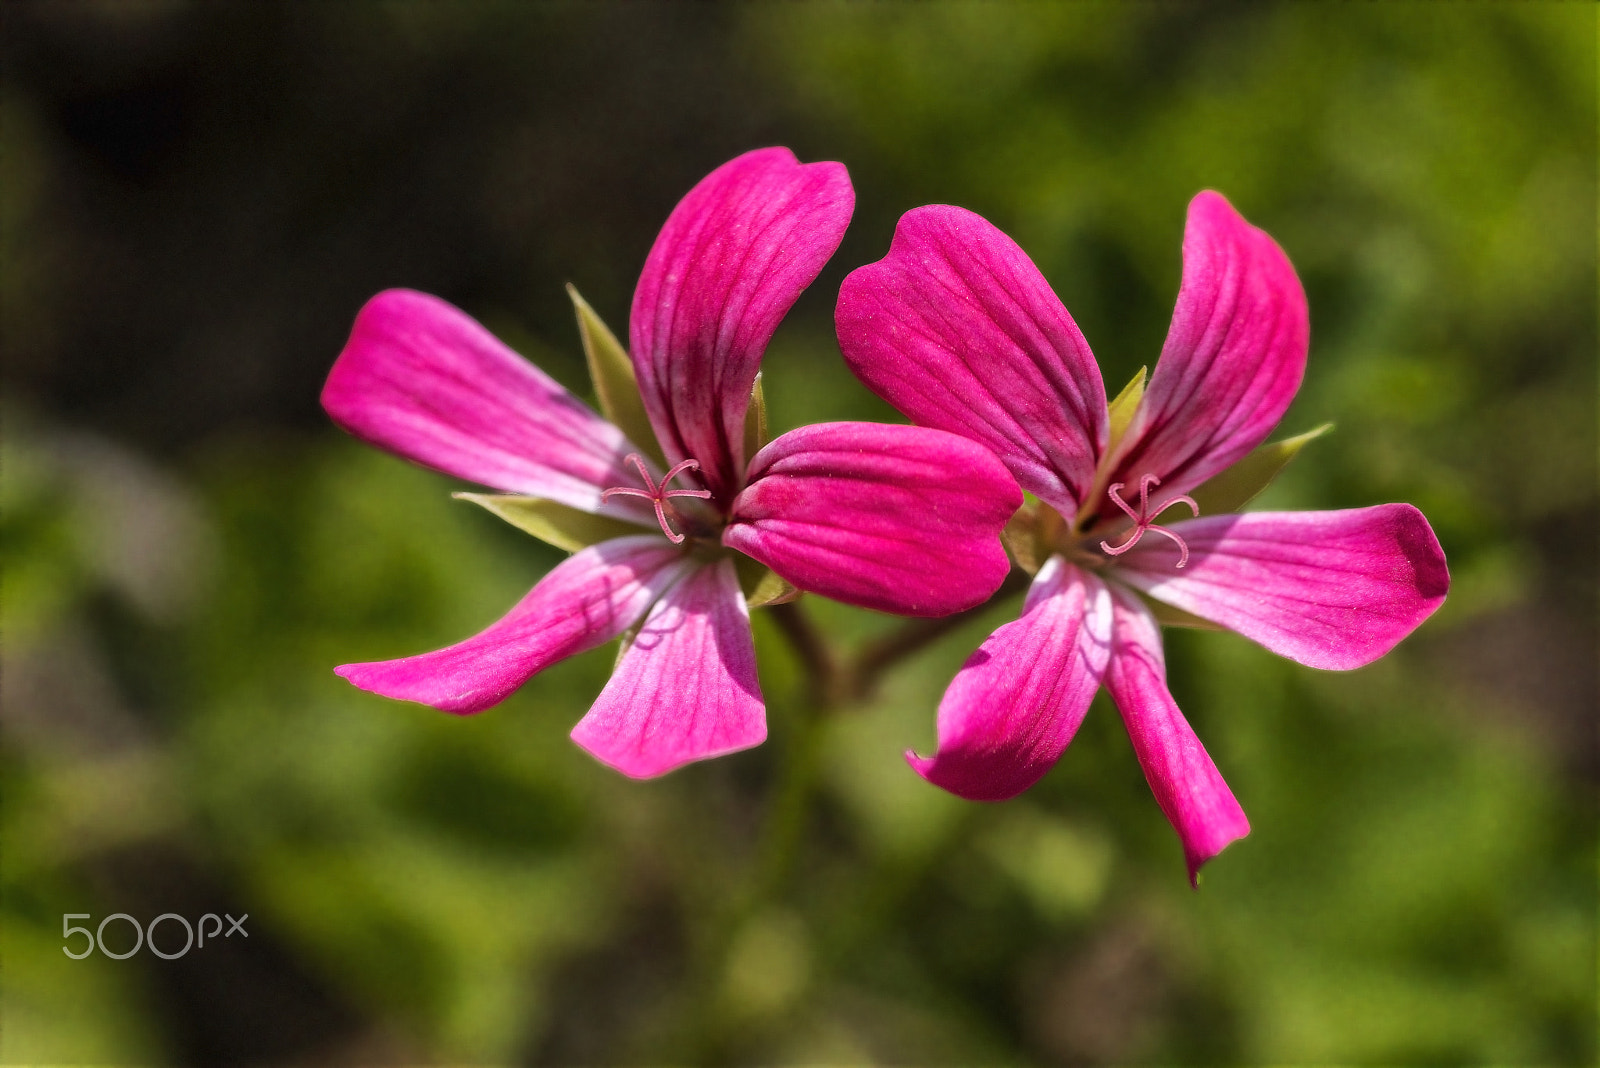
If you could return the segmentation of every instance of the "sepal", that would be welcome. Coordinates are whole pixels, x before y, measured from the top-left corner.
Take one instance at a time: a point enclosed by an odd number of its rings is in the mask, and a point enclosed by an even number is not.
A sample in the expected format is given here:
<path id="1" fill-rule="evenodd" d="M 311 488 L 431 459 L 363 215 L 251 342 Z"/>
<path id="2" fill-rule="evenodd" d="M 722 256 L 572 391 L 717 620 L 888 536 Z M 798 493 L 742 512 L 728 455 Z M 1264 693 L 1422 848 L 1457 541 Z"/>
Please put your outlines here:
<path id="1" fill-rule="evenodd" d="M 743 444 L 744 448 L 744 459 L 747 464 L 770 440 L 762 373 L 758 371 L 752 388 L 749 406 L 746 415 Z"/>
<path id="2" fill-rule="evenodd" d="M 649 457 L 664 468 L 668 466 L 646 412 L 631 360 L 615 336 L 570 282 L 565 288 L 573 303 L 587 364 L 602 414 Z"/>
<path id="3" fill-rule="evenodd" d="M 751 558 L 741 555 L 736 558 L 736 566 L 740 587 L 749 608 L 754 608 L 791 602 L 801 594 L 798 589 L 771 569 Z"/>
<path id="4" fill-rule="evenodd" d="M 596 515 L 540 498 L 529 496 L 456 492 L 453 497 L 475 503 L 527 533 L 568 552 L 575 552 L 600 542 L 622 537 L 639 535 L 643 532 L 640 526 L 607 516 Z"/>
<path id="5" fill-rule="evenodd" d="M 1297 436 L 1262 445 L 1194 490 L 1192 495 L 1199 506 L 1201 515 L 1214 515 L 1235 513 L 1267 487 L 1305 445 L 1334 428 L 1331 422 Z"/>
<path id="6" fill-rule="evenodd" d="M 1137 373 L 1108 405 L 1109 441 L 1105 453 L 1106 457 L 1112 455 L 1128 428 L 1143 396 L 1147 377 L 1147 367 L 1141 366 Z"/>

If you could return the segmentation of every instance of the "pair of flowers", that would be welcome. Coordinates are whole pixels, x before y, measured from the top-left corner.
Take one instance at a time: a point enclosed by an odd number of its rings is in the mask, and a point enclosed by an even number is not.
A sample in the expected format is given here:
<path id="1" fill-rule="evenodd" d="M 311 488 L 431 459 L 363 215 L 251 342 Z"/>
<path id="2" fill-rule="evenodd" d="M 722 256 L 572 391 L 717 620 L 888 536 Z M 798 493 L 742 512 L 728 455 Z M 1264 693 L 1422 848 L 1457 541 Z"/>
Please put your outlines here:
<path id="1" fill-rule="evenodd" d="M 1308 437 L 1259 448 L 1300 386 L 1308 339 L 1306 299 L 1283 252 L 1212 192 L 1190 204 L 1180 293 L 1171 331 L 1147 388 L 1141 377 L 1108 405 L 1098 368 L 1076 325 L 1025 253 L 984 219 L 956 207 L 922 207 L 903 216 L 887 257 L 848 276 L 836 310 L 840 346 L 854 373 L 917 425 L 830 423 L 805 426 L 766 442 L 758 363 L 778 323 L 838 246 L 853 210 L 853 190 L 840 163 L 799 164 L 785 148 L 751 151 L 709 174 L 674 210 L 648 256 L 633 302 L 627 353 L 574 294 L 605 420 L 450 304 L 416 292 L 385 291 L 364 307 L 322 393 L 326 411 L 350 433 L 412 460 L 502 492 L 470 498 L 574 553 L 486 632 L 435 653 L 337 669 L 359 688 L 464 714 L 492 706 L 555 661 L 620 637 L 625 641 L 613 675 L 572 738 L 601 761 L 638 778 L 760 743 L 766 731 L 747 608 L 806 591 L 889 613 L 939 617 L 983 603 L 1011 570 L 1005 547 L 1034 577 L 1019 619 L 996 630 L 959 672 L 939 706 L 937 755 L 908 758 L 923 777 L 968 799 L 1004 799 L 1027 789 L 1061 756 L 1101 684 L 1112 692 L 1158 802 L 1182 839 L 1192 879 L 1202 863 L 1249 829 L 1241 809 L 1166 689 L 1159 621 L 1221 624 L 1311 667 L 1353 668 L 1383 655 L 1441 604 L 1449 582 L 1442 552 L 1424 517 L 1407 504 L 1335 512 L 1233 514 Z M 1161 526 L 1160 513 L 1180 502 L 1200 516 Z"/>

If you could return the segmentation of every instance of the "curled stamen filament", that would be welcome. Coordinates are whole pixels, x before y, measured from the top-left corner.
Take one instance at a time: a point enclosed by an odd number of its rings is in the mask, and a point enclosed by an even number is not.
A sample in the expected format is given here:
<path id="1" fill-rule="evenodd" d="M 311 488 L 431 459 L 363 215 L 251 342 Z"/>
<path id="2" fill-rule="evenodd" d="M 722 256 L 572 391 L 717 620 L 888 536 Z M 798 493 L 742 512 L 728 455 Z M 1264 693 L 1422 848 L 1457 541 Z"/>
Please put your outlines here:
<path id="1" fill-rule="evenodd" d="M 1100 541 L 1101 550 L 1112 556 L 1118 556 L 1133 548 L 1147 530 L 1162 534 L 1177 544 L 1181 555 L 1176 567 L 1182 569 L 1189 560 L 1189 550 L 1184 540 L 1172 530 L 1154 523 L 1161 513 L 1179 502 L 1189 505 L 1194 516 L 1198 517 L 1200 509 L 1197 503 L 1187 495 L 1174 496 L 1168 500 L 1153 514 L 1149 512 L 1149 492 L 1151 487 L 1160 485 L 1160 479 L 1151 473 L 1141 477 L 1139 507 L 1136 513 L 1119 495 L 1126 483 L 1112 483 L 1107 490 L 1108 496 L 1135 524 L 1130 536 L 1120 545 L 1114 547 L 1107 541 Z"/>
<path id="2" fill-rule="evenodd" d="M 686 471 L 701 469 L 695 459 L 686 459 L 675 465 L 665 474 L 659 484 L 653 481 L 641 455 L 632 452 L 625 459 L 624 463 L 632 463 L 637 469 L 645 484 L 645 489 L 630 487 L 615 487 L 604 490 L 601 495 L 602 502 L 609 500 L 612 496 L 631 496 L 643 498 L 652 502 L 657 520 L 665 536 L 675 544 L 681 544 L 685 539 L 685 535 L 674 532 L 668 522 L 666 511 L 668 498 L 689 497 L 708 500 L 712 495 L 709 490 L 667 489 L 667 485 L 676 477 Z"/>

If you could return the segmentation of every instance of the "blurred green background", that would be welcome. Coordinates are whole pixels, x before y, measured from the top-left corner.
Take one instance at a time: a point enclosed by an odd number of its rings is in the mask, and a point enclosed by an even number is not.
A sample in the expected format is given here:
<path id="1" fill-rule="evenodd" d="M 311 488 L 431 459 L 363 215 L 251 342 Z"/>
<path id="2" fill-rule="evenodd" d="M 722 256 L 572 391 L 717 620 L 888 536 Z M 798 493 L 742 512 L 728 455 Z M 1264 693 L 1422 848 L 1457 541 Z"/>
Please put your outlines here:
<path id="1" fill-rule="evenodd" d="M 4 226 L 3 953 L 0 1061 L 184 1064 L 615 1063 L 1593 1063 L 1596 1057 L 1596 8 L 1586 4 L 603 5 L 11 3 L 0 43 L 0 219 Z M 900 753 L 931 746 L 938 693 L 969 650 L 1017 607 L 1002 603 L 895 671 L 876 699 L 826 724 L 795 866 L 756 907 L 729 911 L 754 866 L 805 680 L 768 619 L 755 622 L 773 738 L 763 748 L 638 784 L 604 770 L 565 739 L 608 675 L 609 648 L 563 663 L 492 712 L 464 720 L 358 693 L 331 666 L 422 651 L 475 633 L 560 557 L 448 493 L 462 486 L 347 440 L 320 414 L 315 396 L 360 304 L 380 288 L 404 284 L 452 299 L 572 388 L 588 394 L 563 283 L 572 281 L 620 332 L 643 257 L 675 200 L 717 163 L 766 143 L 849 165 L 860 203 L 842 250 L 778 333 L 765 365 L 774 422 L 897 417 L 845 373 L 832 336 L 831 307 L 845 271 L 883 255 L 900 212 L 933 201 L 980 211 L 1028 249 L 1087 334 L 1113 390 L 1158 353 L 1176 292 L 1184 206 L 1196 190 L 1216 187 L 1285 247 L 1307 286 L 1314 326 L 1309 372 L 1279 436 L 1335 421 L 1260 503 L 1301 509 L 1414 501 L 1435 524 L 1455 580 L 1445 608 L 1385 661 L 1349 675 L 1305 670 L 1226 633 L 1167 632 L 1173 690 L 1250 815 L 1255 831 L 1212 863 L 1197 894 L 1111 707 L 1100 700 L 1057 770 L 1013 803 L 966 805 L 919 781 Z M 62 915 L 249 913 L 248 932 L 176 960 L 63 956 Z M 850 641 L 892 621 L 808 600 L 830 633 Z"/>

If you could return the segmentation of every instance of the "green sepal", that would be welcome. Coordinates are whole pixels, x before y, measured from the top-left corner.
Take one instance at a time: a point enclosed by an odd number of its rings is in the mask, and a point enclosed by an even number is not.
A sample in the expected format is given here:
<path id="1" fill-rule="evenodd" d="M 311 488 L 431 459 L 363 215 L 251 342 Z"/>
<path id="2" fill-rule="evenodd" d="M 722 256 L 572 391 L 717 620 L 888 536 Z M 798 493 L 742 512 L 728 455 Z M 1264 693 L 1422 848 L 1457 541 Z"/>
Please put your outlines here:
<path id="1" fill-rule="evenodd" d="M 659 465 L 667 466 L 648 418 L 631 361 L 626 351 L 603 321 L 570 282 L 565 288 L 573 303 L 587 364 L 601 410 L 605 417 L 622 431 L 632 443 Z"/>
<path id="2" fill-rule="evenodd" d="M 1192 494 L 1203 515 L 1227 514 L 1236 512 L 1266 488 L 1305 445 L 1332 429 L 1334 424 L 1326 423 L 1310 431 L 1281 441 L 1263 445 L 1198 487 Z"/>
<path id="3" fill-rule="evenodd" d="M 552 545 L 570 552 L 575 552 L 599 542 L 619 537 L 650 533 L 648 529 L 622 520 L 593 514 L 537 497 L 459 492 L 452 495 L 456 498 L 470 501 L 481 506 L 520 529 Z"/>
<path id="4" fill-rule="evenodd" d="M 1107 449 L 1107 456 L 1114 450 L 1126 432 L 1142 398 L 1146 383 L 1147 367 L 1142 366 L 1137 373 L 1114 399 L 1108 404 L 1109 424 L 1109 441 Z"/>
<path id="5" fill-rule="evenodd" d="M 1039 510 L 1043 507 L 1037 499 L 1025 499 L 1024 503 L 1005 525 L 1000 534 L 1002 543 L 1018 566 L 1031 575 L 1037 574 L 1044 561 L 1039 550 L 1038 525 Z"/>
<path id="6" fill-rule="evenodd" d="M 1181 609 L 1146 596 L 1143 600 L 1158 622 L 1164 626 L 1181 627 L 1219 631 L 1227 628 Z"/>
<path id="7" fill-rule="evenodd" d="M 769 442 L 767 413 L 762 376 L 759 371 L 754 381 L 744 427 L 744 459 L 747 465 L 754 455 Z"/>
<path id="8" fill-rule="evenodd" d="M 769 605 L 786 603 L 798 597 L 800 591 L 768 567 L 747 556 L 739 555 L 735 563 L 741 589 L 745 596 L 747 606 L 753 608 Z"/>

